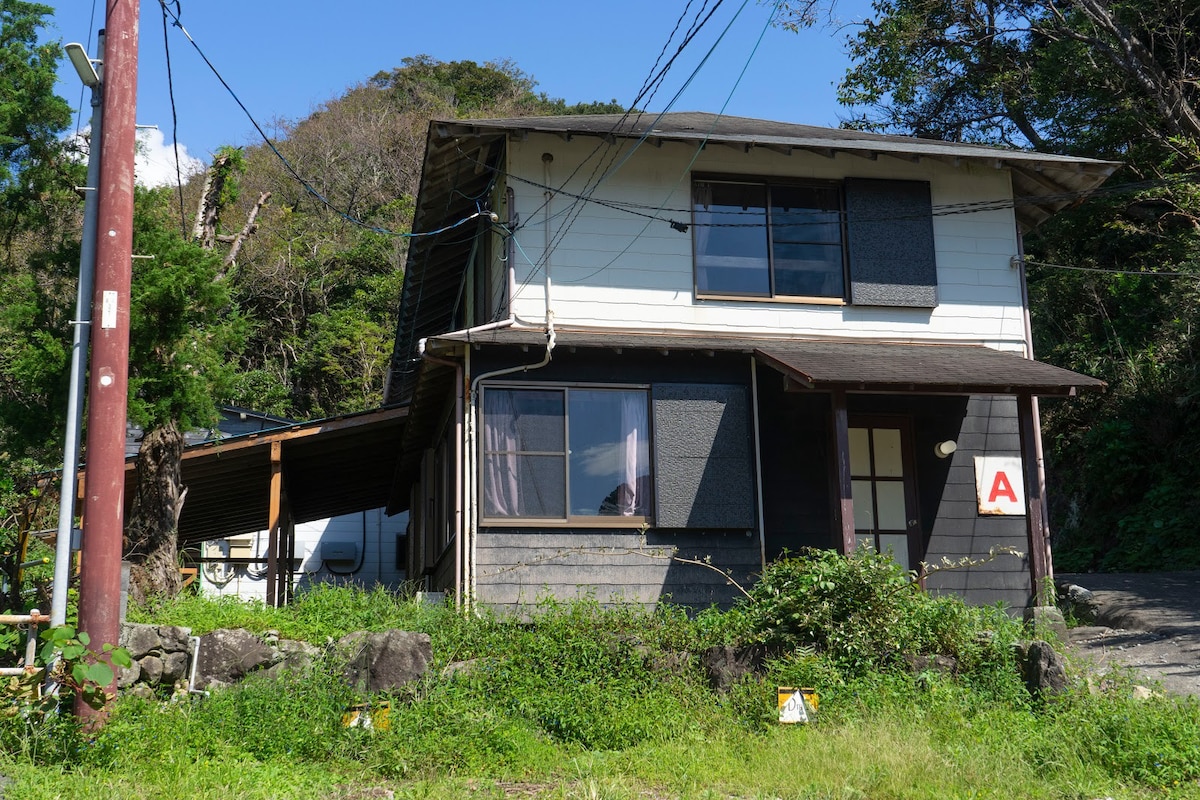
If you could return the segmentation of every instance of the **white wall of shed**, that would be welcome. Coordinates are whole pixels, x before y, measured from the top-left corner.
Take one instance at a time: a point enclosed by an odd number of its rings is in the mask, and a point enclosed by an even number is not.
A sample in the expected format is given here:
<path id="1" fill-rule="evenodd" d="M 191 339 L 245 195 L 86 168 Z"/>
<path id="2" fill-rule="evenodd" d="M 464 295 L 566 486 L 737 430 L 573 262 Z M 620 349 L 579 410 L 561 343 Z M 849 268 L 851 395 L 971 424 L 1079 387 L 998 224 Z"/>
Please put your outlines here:
<path id="1" fill-rule="evenodd" d="M 368 588 L 377 584 L 398 589 L 405 579 L 405 571 L 397 568 L 398 537 L 406 532 L 408 517 L 407 512 L 388 517 L 382 508 L 295 525 L 295 555 L 302 562 L 293 575 L 298 591 L 315 582 L 354 583 Z M 254 556 L 263 556 L 263 563 L 251 567 L 231 566 L 227 568 L 228 581 L 213 581 L 212 574 L 220 570 L 201 569 L 200 587 L 203 593 L 210 596 L 237 596 L 244 600 L 266 600 L 266 554 L 268 531 L 248 535 L 255 546 Z M 362 549 L 361 565 L 338 563 L 325 563 L 320 555 L 322 542 L 350 542 Z"/>

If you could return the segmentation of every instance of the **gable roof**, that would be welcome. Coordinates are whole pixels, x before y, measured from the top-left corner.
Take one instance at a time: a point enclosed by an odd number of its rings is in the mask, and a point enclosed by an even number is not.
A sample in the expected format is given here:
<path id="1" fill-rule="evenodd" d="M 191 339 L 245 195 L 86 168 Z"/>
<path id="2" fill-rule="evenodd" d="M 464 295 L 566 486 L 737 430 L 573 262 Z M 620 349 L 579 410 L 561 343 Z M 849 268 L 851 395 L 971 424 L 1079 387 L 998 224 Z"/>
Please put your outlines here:
<path id="1" fill-rule="evenodd" d="M 430 125 L 412 232 L 429 233 L 478 213 L 476 198 L 485 197 L 501 166 L 507 140 L 541 132 L 569 139 L 580 136 L 620 139 L 643 139 L 651 145 L 673 142 L 727 146 L 745 150 L 763 148 L 787 154 L 797 151 L 832 157 L 839 152 L 871 160 L 884 156 L 913 160 L 929 158 L 952 164 L 975 163 L 1010 171 L 1013 189 L 1012 203 L 1020 226 L 1027 231 L 1094 190 L 1120 165 L 1116 162 L 925 139 L 694 112 L 676 112 L 659 115 L 597 115 L 468 120 L 433 120 Z M 452 330 L 453 314 L 473 240 L 461 227 L 444 235 L 416 236 L 410 243 L 392 362 L 385 390 L 385 404 L 406 401 L 416 386 L 416 347 L 418 340 Z"/>

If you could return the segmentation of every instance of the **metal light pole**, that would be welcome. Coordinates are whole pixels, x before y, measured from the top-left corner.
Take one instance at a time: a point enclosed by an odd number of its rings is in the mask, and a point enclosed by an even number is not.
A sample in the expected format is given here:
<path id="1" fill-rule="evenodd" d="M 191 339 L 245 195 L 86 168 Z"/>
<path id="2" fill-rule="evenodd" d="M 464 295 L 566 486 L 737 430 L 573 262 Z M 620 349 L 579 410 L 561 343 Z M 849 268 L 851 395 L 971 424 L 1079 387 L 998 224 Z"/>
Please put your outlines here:
<path id="1" fill-rule="evenodd" d="M 102 139 L 97 222 L 95 288 L 93 294 L 92 346 L 87 415 L 86 474 L 79 627 L 89 635 L 92 649 L 100 650 L 104 644 L 119 644 L 120 579 L 124 509 L 124 479 L 129 353 L 129 337 L 136 129 L 136 92 L 140 0 L 106 0 L 106 44 L 103 98 L 105 121 Z M 76 714 L 98 725 L 104 718 L 79 698 L 75 707 Z"/>
<path id="2" fill-rule="evenodd" d="M 65 49 L 81 79 L 91 92 L 91 140 L 89 150 L 83 226 L 69 388 L 53 588 L 51 602 L 51 626 L 64 625 L 66 618 L 75 499 L 77 495 L 79 444 L 86 376 L 87 353 L 90 339 L 91 305 L 94 280 L 99 178 L 102 129 L 102 69 L 104 34 L 102 29 L 98 35 L 96 61 L 89 59 L 83 46 L 76 43 L 67 44 Z M 100 64 L 100 72 L 94 65 Z"/>

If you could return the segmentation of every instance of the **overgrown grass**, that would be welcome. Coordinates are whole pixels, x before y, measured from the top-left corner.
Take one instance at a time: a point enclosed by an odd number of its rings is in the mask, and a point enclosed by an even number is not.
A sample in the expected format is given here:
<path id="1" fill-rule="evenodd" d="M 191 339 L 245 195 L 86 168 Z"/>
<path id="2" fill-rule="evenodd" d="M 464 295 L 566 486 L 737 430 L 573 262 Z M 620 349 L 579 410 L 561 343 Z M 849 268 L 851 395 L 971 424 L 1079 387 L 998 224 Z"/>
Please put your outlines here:
<path id="1" fill-rule="evenodd" d="M 255 677 L 196 702 L 154 703 L 124 697 L 103 731 L 87 737 L 66 718 L 33 725 L 13 716 L 0 723 L 0 773 L 10 778 L 3 796 L 30 798 L 102 796 L 348 798 L 395 797 L 702 798 L 1085 798 L 1200 797 L 1200 703 L 1172 698 L 1134 699 L 1127 685 L 1096 696 L 1081 686 L 1058 698 L 1032 698 L 1016 675 L 1010 644 L 1020 627 L 1005 614 L 923 596 L 885 580 L 907 609 L 886 633 L 840 630 L 842 645 L 818 642 L 817 632 L 777 639 L 764 676 L 742 678 L 727 695 L 711 690 L 696 656 L 709 644 L 756 640 L 765 628 L 746 621 L 766 608 L 690 617 L 678 609 L 546 602 L 524 620 L 458 614 L 376 590 L 320 588 L 300 596 L 290 609 L 189 598 L 138 612 L 142 620 L 187 625 L 197 632 L 232 626 L 321 642 L 355 629 L 403 628 L 431 633 L 435 663 L 424 681 L 393 701 L 390 730 L 342 728 L 341 712 L 360 698 L 341 680 L 332 662 L 274 680 Z M 813 685 L 822 692 L 819 716 L 810 726 L 782 728 L 775 721 L 775 688 L 780 685 Z M 955 674 L 912 669 L 899 649 L 869 653 L 863 641 L 894 641 L 909 652 L 954 654 L 961 668 Z M 816 561 L 796 571 L 843 569 Z"/>

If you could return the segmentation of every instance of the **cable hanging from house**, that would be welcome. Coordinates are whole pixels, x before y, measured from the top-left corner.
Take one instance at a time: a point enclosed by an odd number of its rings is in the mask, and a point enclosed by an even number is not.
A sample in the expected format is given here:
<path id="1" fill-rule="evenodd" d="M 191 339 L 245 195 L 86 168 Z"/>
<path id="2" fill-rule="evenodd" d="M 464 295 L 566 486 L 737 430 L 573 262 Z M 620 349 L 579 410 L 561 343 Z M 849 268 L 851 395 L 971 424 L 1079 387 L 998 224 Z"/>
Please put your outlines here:
<path id="1" fill-rule="evenodd" d="M 1164 271 L 1129 270 L 1056 264 L 1038 261 L 1033 259 L 1015 257 L 1012 259 L 1014 266 L 1023 265 L 1043 269 L 1050 269 L 1123 276 L 1155 278 L 1185 278 L 1200 279 L 1200 272 Z"/>

